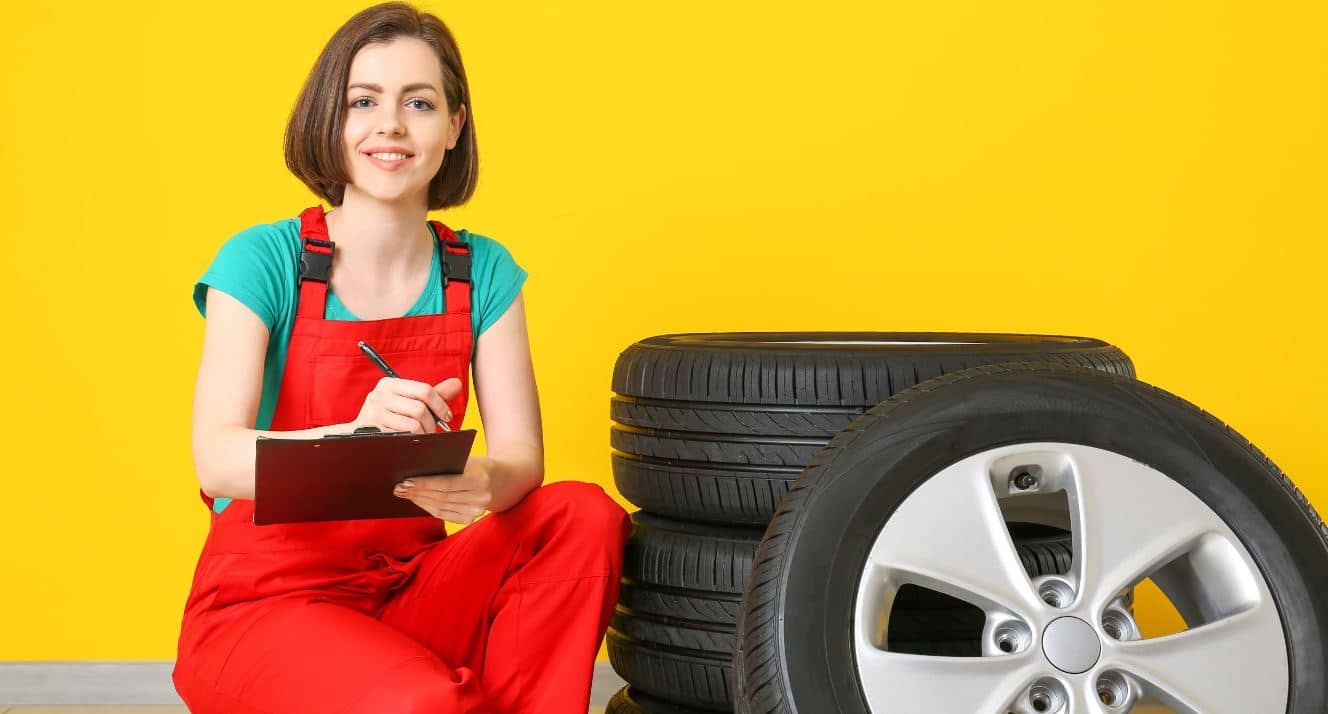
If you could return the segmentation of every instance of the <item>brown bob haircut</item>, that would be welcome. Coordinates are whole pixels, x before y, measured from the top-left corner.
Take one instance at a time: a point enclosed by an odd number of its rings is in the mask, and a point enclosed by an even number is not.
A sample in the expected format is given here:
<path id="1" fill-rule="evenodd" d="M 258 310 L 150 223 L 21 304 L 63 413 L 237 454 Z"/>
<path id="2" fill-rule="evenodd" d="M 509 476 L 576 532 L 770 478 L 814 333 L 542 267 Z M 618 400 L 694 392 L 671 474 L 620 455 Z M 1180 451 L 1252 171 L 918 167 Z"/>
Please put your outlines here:
<path id="1" fill-rule="evenodd" d="M 438 18 L 403 2 L 390 2 L 373 6 L 356 14 L 337 30 L 318 58 L 291 113 L 284 140 L 286 164 L 290 171 L 316 194 L 334 206 L 340 206 L 350 177 L 344 166 L 343 136 L 347 109 L 346 90 L 352 60 L 365 45 L 388 42 L 401 37 L 414 37 L 431 45 L 440 59 L 444 84 L 443 89 L 450 116 L 454 116 L 461 106 L 466 106 L 468 113 L 455 147 L 446 153 L 441 167 L 429 185 L 428 210 L 436 210 L 464 204 L 474 192 L 478 175 L 478 156 L 468 82 L 456 42 L 445 24 Z"/>

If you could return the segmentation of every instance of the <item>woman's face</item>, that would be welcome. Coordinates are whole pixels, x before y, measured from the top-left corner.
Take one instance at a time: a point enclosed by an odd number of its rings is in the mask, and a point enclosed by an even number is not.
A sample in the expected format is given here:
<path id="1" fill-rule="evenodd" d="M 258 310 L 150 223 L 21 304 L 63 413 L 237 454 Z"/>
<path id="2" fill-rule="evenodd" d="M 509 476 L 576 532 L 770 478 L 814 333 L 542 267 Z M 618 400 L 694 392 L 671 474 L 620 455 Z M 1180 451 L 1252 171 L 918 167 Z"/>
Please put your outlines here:
<path id="1" fill-rule="evenodd" d="M 420 201 L 427 204 L 427 186 L 440 169 L 445 153 L 454 147 L 465 118 L 464 106 L 453 116 L 449 116 L 443 89 L 442 69 L 438 57 L 430 45 L 419 39 L 402 37 L 385 44 L 368 44 L 357 53 L 351 64 L 346 92 L 347 110 L 343 139 L 345 162 L 351 181 L 346 192 L 357 191 L 384 202 Z"/>

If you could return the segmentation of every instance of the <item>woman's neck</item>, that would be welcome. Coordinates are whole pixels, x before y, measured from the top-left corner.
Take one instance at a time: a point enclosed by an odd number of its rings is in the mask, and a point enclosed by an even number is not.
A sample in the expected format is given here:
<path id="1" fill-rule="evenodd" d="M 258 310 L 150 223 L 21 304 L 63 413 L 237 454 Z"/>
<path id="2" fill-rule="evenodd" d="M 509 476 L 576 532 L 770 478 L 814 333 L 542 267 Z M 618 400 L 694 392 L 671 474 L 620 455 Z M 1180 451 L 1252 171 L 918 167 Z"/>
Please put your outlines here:
<path id="1" fill-rule="evenodd" d="M 428 265 L 434 249 L 432 236 L 427 227 L 427 204 L 420 202 L 386 203 L 367 196 L 348 185 L 342 205 L 327 213 L 326 220 L 330 239 L 336 243 L 336 269 L 346 266 L 361 280 L 372 283 L 397 284 L 418 275 L 422 265 Z"/>

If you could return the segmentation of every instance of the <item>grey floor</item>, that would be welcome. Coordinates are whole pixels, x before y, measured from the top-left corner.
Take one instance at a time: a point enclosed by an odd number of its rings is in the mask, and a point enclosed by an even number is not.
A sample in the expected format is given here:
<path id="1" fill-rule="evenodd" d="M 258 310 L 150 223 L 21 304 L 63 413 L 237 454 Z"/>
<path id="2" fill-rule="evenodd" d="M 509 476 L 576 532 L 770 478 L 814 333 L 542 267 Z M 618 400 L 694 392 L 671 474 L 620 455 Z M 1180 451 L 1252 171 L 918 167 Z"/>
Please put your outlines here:
<path id="1" fill-rule="evenodd" d="M 171 663 L 167 661 L 152 662 L 36 663 L 0 663 L 0 714 L 188 714 L 170 682 Z M 605 714 L 605 706 L 613 695 L 626 684 L 607 662 L 596 662 L 588 714 Z"/>

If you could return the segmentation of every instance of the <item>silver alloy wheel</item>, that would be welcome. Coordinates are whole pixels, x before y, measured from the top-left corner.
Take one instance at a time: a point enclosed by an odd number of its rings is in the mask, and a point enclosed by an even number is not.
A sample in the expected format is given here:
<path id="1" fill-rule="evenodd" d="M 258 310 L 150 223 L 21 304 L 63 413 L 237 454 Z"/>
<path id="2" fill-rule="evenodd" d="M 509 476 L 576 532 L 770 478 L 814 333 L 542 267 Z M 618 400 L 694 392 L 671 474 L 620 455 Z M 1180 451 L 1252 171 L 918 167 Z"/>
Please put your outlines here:
<path id="1" fill-rule="evenodd" d="M 1167 475 L 1126 456 L 1094 447 L 1061 443 L 1027 443 L 1003 446 L 965 458 L 928 479 L 904 500 L 877 536 L 858 582 L 853 625 L 857 673 L 868 705 L 875 711 L 1047 714 L 1123 714 L 1145 698 L 1183 714 L 1241 714 L 1287 710 L 1290 668 L 1282 624 L 1266 581 L 1238 537 L 1210 507 Z M 982 657 L 942 657 L 891 652 L 886 637 L 892 600 L 903 585 L 917 585 L 967 601 L 987 614 Z M 1047 579 L 1031 582 L 1016 556 L 999 501 L 1063 491 L 1068 501 L 1075 556 L 1071 570 L 1044 589 Z M 1125 590 L 1151 576 L 1187 619 L 1189 630 L 1143 640 L 1117 600 Z"/>

